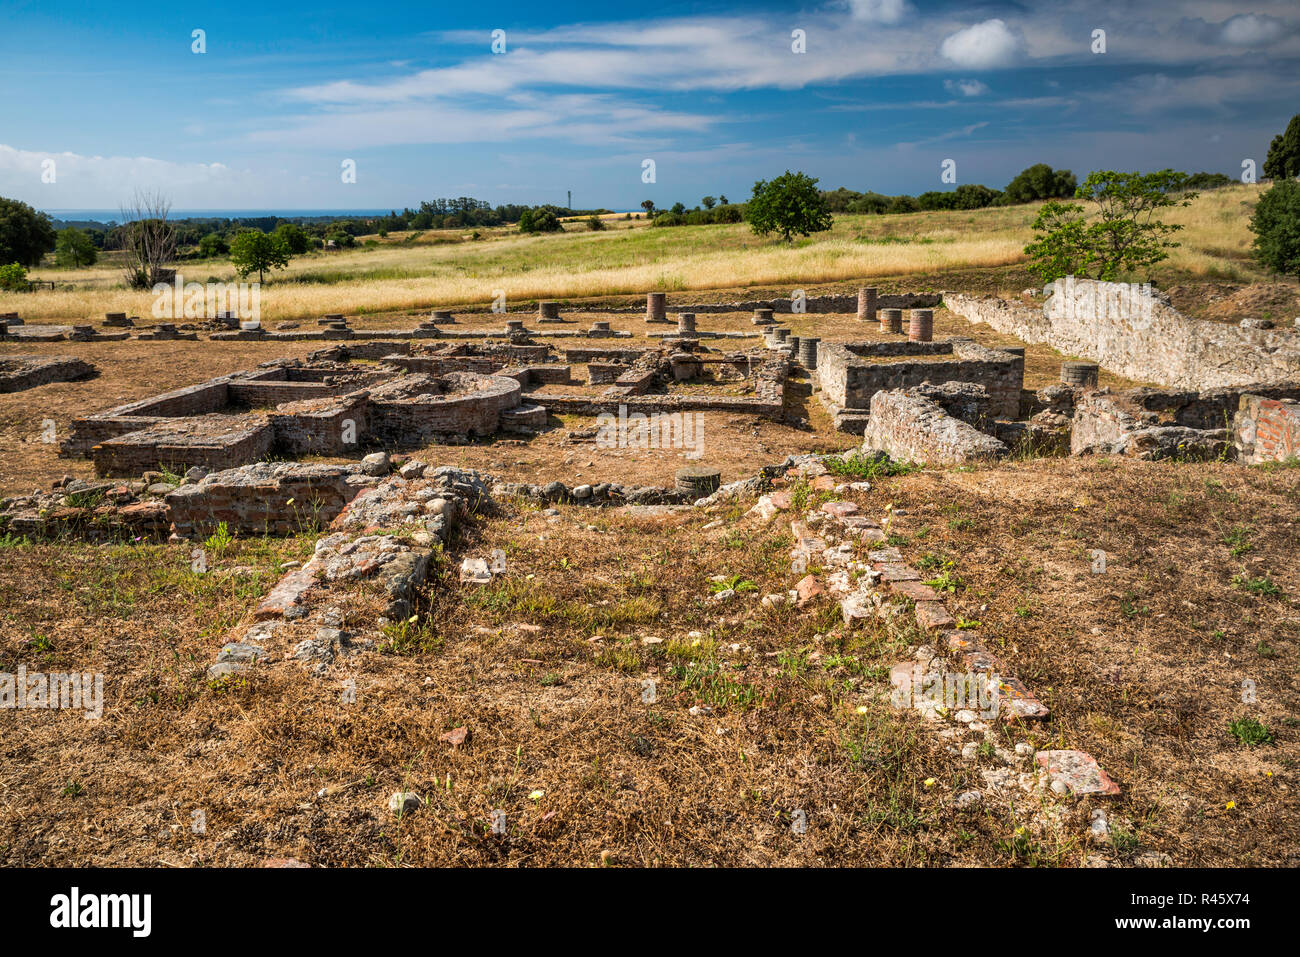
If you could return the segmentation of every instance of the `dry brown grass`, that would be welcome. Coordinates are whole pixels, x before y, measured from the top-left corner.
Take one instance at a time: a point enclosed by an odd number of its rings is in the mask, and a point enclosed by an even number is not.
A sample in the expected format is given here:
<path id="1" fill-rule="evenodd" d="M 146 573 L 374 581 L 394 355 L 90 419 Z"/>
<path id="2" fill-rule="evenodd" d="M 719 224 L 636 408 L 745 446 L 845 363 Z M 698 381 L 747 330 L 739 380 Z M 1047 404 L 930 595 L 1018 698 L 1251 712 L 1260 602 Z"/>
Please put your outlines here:
<path id="1" fill-rule="evenodd" d="M 270 584 L 274 562 L 303 555 L 309 540 L 245 541 L 205 579 L 189 574 L 185 547 L 6 547 L 0 583 L 10 597 L 0 634 L 0 667 L 103 670 L 109 705 L 100 723 L 73 714 L 5 712 L 0 728 L 0 860 L 8 864 L 251 864 L 285 854 L 319 865 L 913 865 L 1130 863 L 1145 850 L 1191 865 L 1294 864 L 1296 735 L 1296 530 L 1297 474 L 1239 468 L 1092 462 L 1039 462 L 977 472 L 928 472 L 888 479 L 858 502 L 873 512 L 889 501 L 907 507 L 904 551 L 950 553 L 965 584 L 954 603 L 1053 710 L 1052 723 L 1027 735 L 1038 744 L 1087 748 L 1125 789 L 1107 808 L 1123 847 L 1094 851 L 1081 842 L 1088 802 L 1016 856 L 1005 842 L 1037 810 L 1034 801 L 957 812 L 949 801 L 979 779 L 913 716 L 893 713 L 881 699 L 887 667 L 916 637 L 875 629 L 841 635 L 834 606 L 762 610 L 755 596 L 790 586 L 787 527 L 737 519 L 703 532 L 710 515 L 524 510 L 474 522 L 453 553 L 508 552 L 507 576 L 478 591 L 439 575 L 429 588 L 421 627 L 401 649 L 370 653 L 315 680 L 290 663 L 259 670 L 246 682 L 215 690 L 200 678 L 223 629 Z M 1276 580 L 1283 597 L 1252 596 L 1231 585 L 1238 563 L 1219 537 L 1242 523 L 1255 528 L 1245 565 Z M 1248 750 L 1227 735 L 1226 720 L 1249 713 L 1278 731 L 1278 743 Z M 758 585 L 732 604 L 708 599 L 710 575 L 737 575 Z M 416 790 L 427 804 L 398 821 L 385 808 L 396 789 Z M 1088 548 L 1110 552 L 1109 574 L 1088 575 Z M 1258 681 L 1259 706 L 1239 704 L 1241 678 Z M 508 837 L 488 834 L 494 809 L 507 812 Z M 456 750 L 438 737 L 464 725 L 470 741 Z M 356 678 L 356 704 L 341 701 L 341 681 Z M 808 834 L 791 833 L 791 814 L 807 813 Z M 192 811 L 205 811 L 207 835 L 191 832 Z M 223 581 L 220 571 L 240 564 L 256 571 Z M 643 681 L 656 681 L 657 703 L 642 702 Z"/>

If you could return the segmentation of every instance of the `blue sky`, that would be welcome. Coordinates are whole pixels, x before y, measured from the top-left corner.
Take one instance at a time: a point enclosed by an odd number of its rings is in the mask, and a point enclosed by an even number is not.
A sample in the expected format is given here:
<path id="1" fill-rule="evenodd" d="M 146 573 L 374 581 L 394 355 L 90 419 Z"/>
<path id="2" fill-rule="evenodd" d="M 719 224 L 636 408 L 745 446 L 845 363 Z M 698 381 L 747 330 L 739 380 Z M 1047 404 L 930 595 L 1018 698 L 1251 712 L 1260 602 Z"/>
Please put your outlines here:
<path id="1" fill-rule="evenodd" d="M 644 199 L 693 205 L 706 193 L 744 199 L 755 180 L 799 168 L 824 185 L 904 193 L 953 187 L 940 181 L 944 160 L 954 160 L 958 182 L 1002 187 L 1022 167 L 1041 160 L 1083 174 L 1095 168 L 1214 170 L 1238 175 L 1246 158 L 1262 165 L 1269 141 L 1300 107 L 1300 2 L 1284 0 L 1239 3 L 1112 0 L 961 3 L 918 0 L 831 0 L 821 3 L 329 3 L 60 3 L 6 0 L 0 22 L 0 193 L 48 209 L 116 209 L 138 187 L 162 190 L 179 209 L 398 208 L 438 196 L 472 195 L 498 203 L 562 203 L 571 189 L 575 206 L 635 207 Z M 192 53 L 194 30 L 205 32 L 206 53 Z M 641 181 L 645 159 L 655 160 L 655 183 Z M 491 51 L 493 30 L 504 31 L 505 53 Z M 356 163 L 356 182 L 342 182 L 342 163 Z M 1105 53 L 1093 52 L 1095 30 L 1105 30 Z M 803 31 L 806 52 L 793 51 L 795 30 Z M 41 179 L 53 159 L 54 183 Z"/>

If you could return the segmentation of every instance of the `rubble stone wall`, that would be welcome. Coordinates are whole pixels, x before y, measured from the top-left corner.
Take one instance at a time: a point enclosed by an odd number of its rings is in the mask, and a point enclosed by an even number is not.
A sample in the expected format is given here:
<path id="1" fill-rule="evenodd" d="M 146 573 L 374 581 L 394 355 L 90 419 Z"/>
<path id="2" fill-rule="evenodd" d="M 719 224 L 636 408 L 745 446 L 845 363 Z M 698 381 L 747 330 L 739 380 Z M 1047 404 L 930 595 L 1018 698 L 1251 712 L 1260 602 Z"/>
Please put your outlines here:
<path id="1" fill-rule="evenodd" d="M 912 390 L 880 390 L 872 396 L 869 419 L 864 434 L 863 449 L 885 451 L 895 460 L 927 463 L 931 465 L 958 465 L 980 461 L 995 461 L 1006 456 L 1009 451 L 1006 445 L 963 421 L 947 414 L 938 404 Z"/>
<path id="2" fill-rule="evenodd" d="M 868 410 L 876 392 L 914 387 L 926 382 L 938 385 L 948 382 L 968 382 L 983 386 L 990 395 L 989 411 L 994 417 L 1011 419 L 1018 418 L 1024 374 L 1024 357 L 1016 354 L 987 348 L 967 339 L 953 339 L 942 342 L 914 344 L 925 348 L 914 352 L 901 343 L 822 343 L 819 352 L 817 374 L 826 401 L 841 409 Z M 913 361 L 872 362 L 873 355 L 900 356 L 917 355 Z M 879 345 L 889 346 L 891 352 L 881 353 L 872 351 Z M 951 354 L 952 358 L 934 358 L 945 353 Z"/>
<path id="3" fill-rule="evenodd" d="M 1117 375 L 1171 387 L 1201 389 L 1300 379 L 1300 332 L 1293 328 L 1244 329 L 1237 325 L 1192 319 L 1180 314 L 1158 292 L 1137 290 L 1123 284 L 1077 280 L 1057 283 L 1048 302 L 1009 301 L 994 297 L 973 297 L 946 291 L 943 298 L 948 309 L 969 321 L 984 324 L 1029 343 L 1046 343 L 1064 354 L 1090 359 Z"/>

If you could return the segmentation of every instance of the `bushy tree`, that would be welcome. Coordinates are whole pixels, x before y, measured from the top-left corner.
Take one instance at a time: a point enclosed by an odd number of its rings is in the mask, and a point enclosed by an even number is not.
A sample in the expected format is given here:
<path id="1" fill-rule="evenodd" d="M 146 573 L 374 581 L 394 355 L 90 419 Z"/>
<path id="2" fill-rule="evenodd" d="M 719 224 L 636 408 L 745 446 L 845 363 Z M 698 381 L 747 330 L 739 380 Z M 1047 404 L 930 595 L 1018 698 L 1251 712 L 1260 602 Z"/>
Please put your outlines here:
<path id="1" fill-rule="evenodd" d="M 1025 203 L 1042 199 L 1066 198 L 1074 195 L 1077 185 L 1077 179 L 1070 170 L 1054 170 L 1048 164 L 1040 163 L 1027 168 L 1012 179 L 1005 189 L 1004 194 L 1008 203 Z"/>
<path id="2" fill-rule="evenodd" d="M 1271 143 L 1262 171 L 1265 177 L 1280 180 L 1300 176 L 1300 114 L 1296 114 L 1289 122 L 1284 132 L 1275 136 Z"/>
<path id="3" fill-rule="evenodd" d="M 56 232 L 48 214 L 38 212 L 29 205 L 20 201 L 0 197 L 0 263 L 18 263 L 24 266 L 37 266 L 46 252 L 54 249 L 56 244 Z"/>
<path id="4" fill-rule="evenodd" d="M 1300 183 L 1290 177 L 1277 180 L 1271 188 L 1259 198 L 1249 228 L 1256 234 L 1253 246 L 1257 260 L 1268 269 L 1281 274 L 1300 277 Z"/>
<path id="5" fill-rule="evenodd" d="M 786 243 L 795 235 L 805 236 L 830 229 L 833 221 L 825 200 L 816 187 L 818 180 L 801 172 L 791 174 L 790 170 L 770 181 L 756 181 L 751 198 L 746 205 L 746 216 L 754 233 L 764 236 L 777 231 Z"/>
<path id="6" fill-rule="evenodd" d="M 274 235 L 290 255 L 301 255 L 307 253 L 310 248 L 310 240 L 305 231 L 299 226 L 293 223 L 284 222 L 278 225 L 275 230 Z M 381 234 L 387 231 L 381 230 Z"/>
<path id="7" fill-rule="evenodd" d="M 204 258 L 215 258 L 225 256 L 230 252 L 230 245 L 220 233 L 208 233 L 201 238 L 198 244 L 199 253 Z"/>
<path id="8" fill-rule="evenodd" d="M 277 237 L 258 230 L 247 230 L 238 234 L 231 244 L 231 259 L 241 279 L 256 270 L 259 283 L 264 281 L 264 273 L 267 269 L 286 268 L 289 262 L 289 254 L 283 244 Z"/>
<path id="9" fill-rule="evenodd" d="M 524 211 L 519 220 L 520 231 L 534 234 L 538 233 L 562 231 L 562 226 L 559 219 L 553 211 L 545 207 Z"/>
<path id="10" fill-rule="evenodd" d="M 717 203 L 717 199 L 710 195 L 702 198 L 701 202 L 705 209 L 712 210 Z"/>
<path id="11" fill-rule="evenodd" d="M 30 288 L 27 278 L 27 270 L 21 263 L 11 263 L 4 265 L 0 265 L 0 290 L 12 292 L 28 292 Z"/>
<path id="12" fill-rule="evenodd" d="M 97 261 L 98 252 L 90 237 L 83 231 L 75 227 L 68 227 L 59 231 L 56 246 L 55 259 L 60 266 L 77 267 L 93 265 Z"/>
<path id="13" fill-rule="evenodd" d="M 1083 206 L 1050 201 L 1041 208 L 1032 228 L 1039 236 L 1024 249 L 1031 258 L 1030 268 L 1046 283 L 1067 275 L 1087 276 L 1108 281 L 1116 279 L 1121 273 L 1144 269 L 1167 258 L 1169 249 L 1180 245 L 1167 237 L 1183 227 L 1156 220 L 1158 212 L 1176 206 L 1188 206 L 1197 194 L 1186 189 L 1187 174 L 1168 169 L 1148 174 L 1095 171 L 1077 188 L 1076 196 L 1094 203 L 1094 218 L 1089 219 Z"/>
<path id="14" fill-rule="evenodd" d="M 606 229 L 604 221 L 597 215 L 592 214 L 585 223 L 590 231 L 602 231 Z"/>

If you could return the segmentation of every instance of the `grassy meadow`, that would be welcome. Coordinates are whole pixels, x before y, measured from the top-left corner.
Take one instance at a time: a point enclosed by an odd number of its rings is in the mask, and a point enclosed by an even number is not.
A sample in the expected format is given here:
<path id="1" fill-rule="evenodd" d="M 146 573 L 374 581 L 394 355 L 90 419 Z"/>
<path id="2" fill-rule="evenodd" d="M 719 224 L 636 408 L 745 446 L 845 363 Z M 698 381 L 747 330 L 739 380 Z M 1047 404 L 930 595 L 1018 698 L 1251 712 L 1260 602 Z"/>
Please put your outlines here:
<path id="1" fill-rule="evenodd" d="M 1006 274 L 1004 289 L 1014 292 L 1026 284 L 1023 247 L 1030 238 L 1036 204 L 969 211 L 938 211 L 899 215 L 837 214 L 832 230 L 790 244 L 754 235 L 747 224 L 650 228 L 645 221 L 609 217 L 607 230 L 590 232 L 582 221 L 570 221 L 561 235 L 525 236 L 510 228 L 457 232 L 394 233 L 353 249 L 307 254 L 269 277 L 262 290 L 263 320 L 269 322 L 340 312 L 353 315 L 423 309 L 438 306 L 483 307 L 502 289 L 509 304 L 537 298 L 581 298 L 634 294 L 649 290 L 676 292 L 761 286 L 807 286 L 853 280 L 917 277 L 972 270 Z M 1218 279 L 1248 282 L 1265 277 L 1249 259 L 1251 236 L 1246 224 L 1261 187 L 1241 185 L 1203 194 L 1190 208 L 1173 210 L 1167 220 L 1185 226 L 1178 238 L 1183 245 L 1156 272 L 1157 282 Z M 149 320 L 153 298 L 150 292 L 126 289 L 115 255 L 109 252 L 93 269 L 33 269 L 31 279 L 55 282 L 56 288 L 27 294 L 0 293 L 0 312 L 16 311 L 29 321 L 66 322 L 97 320 L 106 312 L 122 311 Z M 227 259 L 181 262 L 180 273 L 186 281 L 233 281 L 237 276 Z"/>

